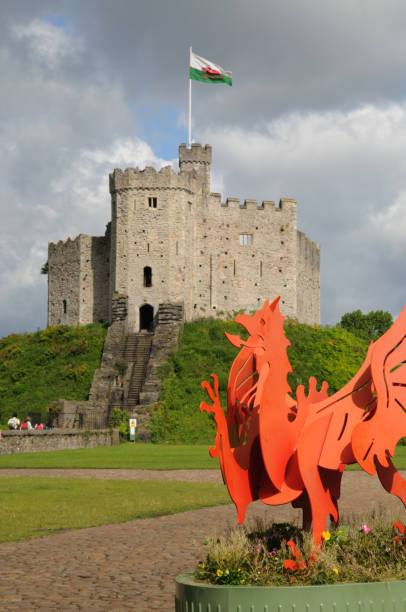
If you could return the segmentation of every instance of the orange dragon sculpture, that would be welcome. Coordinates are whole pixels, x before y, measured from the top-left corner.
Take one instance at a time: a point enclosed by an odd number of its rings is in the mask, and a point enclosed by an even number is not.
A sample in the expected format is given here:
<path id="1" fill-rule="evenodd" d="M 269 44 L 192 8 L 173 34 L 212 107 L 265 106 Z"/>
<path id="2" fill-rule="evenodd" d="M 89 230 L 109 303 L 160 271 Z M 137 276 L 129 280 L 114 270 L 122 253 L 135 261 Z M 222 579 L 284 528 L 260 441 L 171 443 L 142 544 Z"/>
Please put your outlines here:
<path id="1" fill-rule="evenodd" d="M 384 489 L 399 497 L 406 506 L 406 482 L 399 474 L 391 461 L 400 438 L 406 436 L 406 306 L 391 328 L 370 347 L 362 367 L 350 382 L 332 396 L 327 395 L 328 384 L 324 381 L 319 392 L 315 377 L 309 378 L 309 391 L 306 397 L 303 385 L 297 388 L 296 401 L 292 398 L 287 376 L 291 369 L 286 350 L 290 343 L 285 336 L 277 298 L 272 303 L 268 302 L 252 316 L 239 314 L 236 319 L 249 333 L 248 341 L 244 341 L 237 335 L 225 334 L 229 341 L 240 350 L 231 367 L 227 391 L 227 418 L 220 404 L 217 375 L 212 374 L 213 386 L 206 381 L 202 385 L 213 404 L 201 403 L 200 411 L 213 413 L 217 428 L 215 446 L 209 450 L 212 457 L 219 457 L 222 474 L 238 513 L 238 523 L 243 523 L 248 503 L 258 499 L 269 505 L 278 505 L 290 502 L 303 510 L 303 528 L 313 528 L 313 542 L 319 546 L 328 516 L 337 524 L 341 479 L 345 466 L 356 462 L 369 474 L 377 473 Z"/>

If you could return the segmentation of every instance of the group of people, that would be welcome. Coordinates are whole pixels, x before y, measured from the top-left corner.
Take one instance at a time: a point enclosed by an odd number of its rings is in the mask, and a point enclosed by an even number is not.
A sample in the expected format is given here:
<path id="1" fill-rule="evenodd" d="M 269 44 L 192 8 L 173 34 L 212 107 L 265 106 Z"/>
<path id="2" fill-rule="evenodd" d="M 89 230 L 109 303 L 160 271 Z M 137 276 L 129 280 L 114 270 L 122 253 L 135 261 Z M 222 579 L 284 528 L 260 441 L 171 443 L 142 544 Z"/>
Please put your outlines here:
<path id="1" fill-rule="evenodd" d="M 28 431 L 33 429 L 37 430 L 41 430 L 48 429 L 43 423 L 38 423 L 33 426 L 31 422 L 31 418 L 28 416 L 25 418 L 22 424 L 16 413 L 13 413 L 13 415 L 8 421 L 8 426 L 10 430 L 23 430 Z"/>

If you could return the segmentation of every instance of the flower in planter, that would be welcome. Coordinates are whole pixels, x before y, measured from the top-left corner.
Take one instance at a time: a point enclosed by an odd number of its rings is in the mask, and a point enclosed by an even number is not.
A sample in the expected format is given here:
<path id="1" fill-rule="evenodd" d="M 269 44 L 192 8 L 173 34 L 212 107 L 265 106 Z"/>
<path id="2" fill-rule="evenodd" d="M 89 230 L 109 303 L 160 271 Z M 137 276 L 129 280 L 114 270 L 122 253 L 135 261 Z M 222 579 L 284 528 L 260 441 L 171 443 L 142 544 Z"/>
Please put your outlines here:
<path id="1" fill-rule="evenodd" d="M 364 524 L 362 524 L 361 528 L 367 535 L 370 531 L 370 527 L 368 525 Z"/>

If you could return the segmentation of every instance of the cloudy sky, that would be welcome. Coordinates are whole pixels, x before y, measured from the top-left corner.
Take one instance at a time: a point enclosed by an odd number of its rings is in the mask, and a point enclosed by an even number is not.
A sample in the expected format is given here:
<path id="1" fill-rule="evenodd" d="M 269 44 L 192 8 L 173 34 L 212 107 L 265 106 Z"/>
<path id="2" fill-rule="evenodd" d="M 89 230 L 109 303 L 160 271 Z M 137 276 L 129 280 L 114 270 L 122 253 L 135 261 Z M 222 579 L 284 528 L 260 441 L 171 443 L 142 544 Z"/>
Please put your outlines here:
<path id="1" fill-rule="evenodd" d="M 191 44 L 195 52 L 233 71 L 233 87 L 193 84 L 193 140 L 213 145 L 213 189 L 229 197 L 272 199 L 291 196 L 298 201 L 298 227 L 321 246 L 322 323 L 336 323 L 344 312 L 360 308 L 365 312 L 382 308 L 397 315 L 406 302 L 406 15 L 405 0 L 251 0 L 148 0 L 2 0 L 0 8 L 0 67 L 3 87 L 0 102 L 0 213 L 0 337 L 15 332 L 31 331 L 46 326 L 47 278 L 39 273 L 47 258 L 47 243 L 82 233 L 102 235 L 109 219 L 108 172 L 117 167 L 153 165 L 157 167 L 176 161 L 178 144 L 187 140 L 188 49 Z"/>

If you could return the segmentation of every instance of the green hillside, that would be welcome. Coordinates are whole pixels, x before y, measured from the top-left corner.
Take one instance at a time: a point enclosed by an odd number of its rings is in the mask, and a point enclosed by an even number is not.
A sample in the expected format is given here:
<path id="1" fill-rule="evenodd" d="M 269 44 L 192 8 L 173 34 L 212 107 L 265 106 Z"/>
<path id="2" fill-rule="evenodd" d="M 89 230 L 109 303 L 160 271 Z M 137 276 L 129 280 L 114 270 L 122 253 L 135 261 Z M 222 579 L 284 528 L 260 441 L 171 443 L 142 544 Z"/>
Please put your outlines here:
<path id="1" fill-rule="evenodd" d="M 242 328 L 233 322 L 226 322 L 219 320 L 208 319 L 185 324 L 185 329 L 177 350 L 173 352 L 168 361 L 161 369 L 163 381 L 163 390 L 160 402 L 152 414 L 150 424 L 151 439 L 155 442 L 213 443 L 215 428 L 211 416 L 199 411 L 199 402 L 207 398 L 200 385 L 202 380 L 209 380 L 212 372 L 217 373 L 222 400 L 222 407 L 226 406 L 225 394 L 229 369 L 238 351 L 225 338 L 224 331 L 241 334 Z M 344 385 L 356 372 L 362 363 L 368 347 L 368 342 L 341 328 L 331 328 L 313 327 L 287 320 L 285 327 L 286 333 L 291 342 L 288 353 L 294 373 L 288 377 L 293 393 L 299 384 L 307 384 L 309 377 L 314 375 L 320 383 L 325 379 L 330 385 L 329 393 L 333 393 Z"/>
<path id="2" fill-rule="evenodd" d="M 61 398 L 75 400 L 86 400 L 91 384 L 94 372 L 100 363 L 106 331 L 105 325 L 96 324 L 79 327 L 59 326 L 28 334 L 14 334 L 0 340 L 0 423 L 4 425 L 13 412 L 17 412 L 20 419 L 34 412 L 41 412 L 43 422 L 47 419 L 46 409 L 50 403 Z"/>
<path id="3" fill-rule="evenodd" d="M 46 421 L 46 408 L 52 402 L 60 398 L 85 401 L 89 391 L 94 371 L 99 366 L 107 327 L 100 325 L 89 325 L 82 327 L 52 327 L 32 334 L 12 335 L 0 341 L 0 422 L 3 426 L 15 410 L 21 419 L 32 412 L 42 412 L 42 419 Z M 218 374 L 223 407 L 226 405 L 225 395 L 229 369 L 238 351 L 225 338 L 224 331 L 240 335 L 242 328 L 233 322 L 207 319 L 186 324 L 178 346 L 161 369 L 163 388 L 161 399 L 152 412 L 150 424 L 151 439 L 155 442 L 190 443 L 211 443 L 214 439 L 215 429 L 211 416 L 199 413 L 199 403 L 207 397 L 201 388 L 201 380 L 209 380 L 212 372 Z M 359 368 L 367 351 L 368 343 L 341 328 L 329 328 L 311 327 L 289 320 L 284 328 L 292 346 L 287 349 L 294 373 L 288 378 L 293 392 L 299 384 L 307 384 L 309 376 L 314 375 L 320 383 L 325 379 L 329 384 L 331 393 L 341 388 Z"/>

